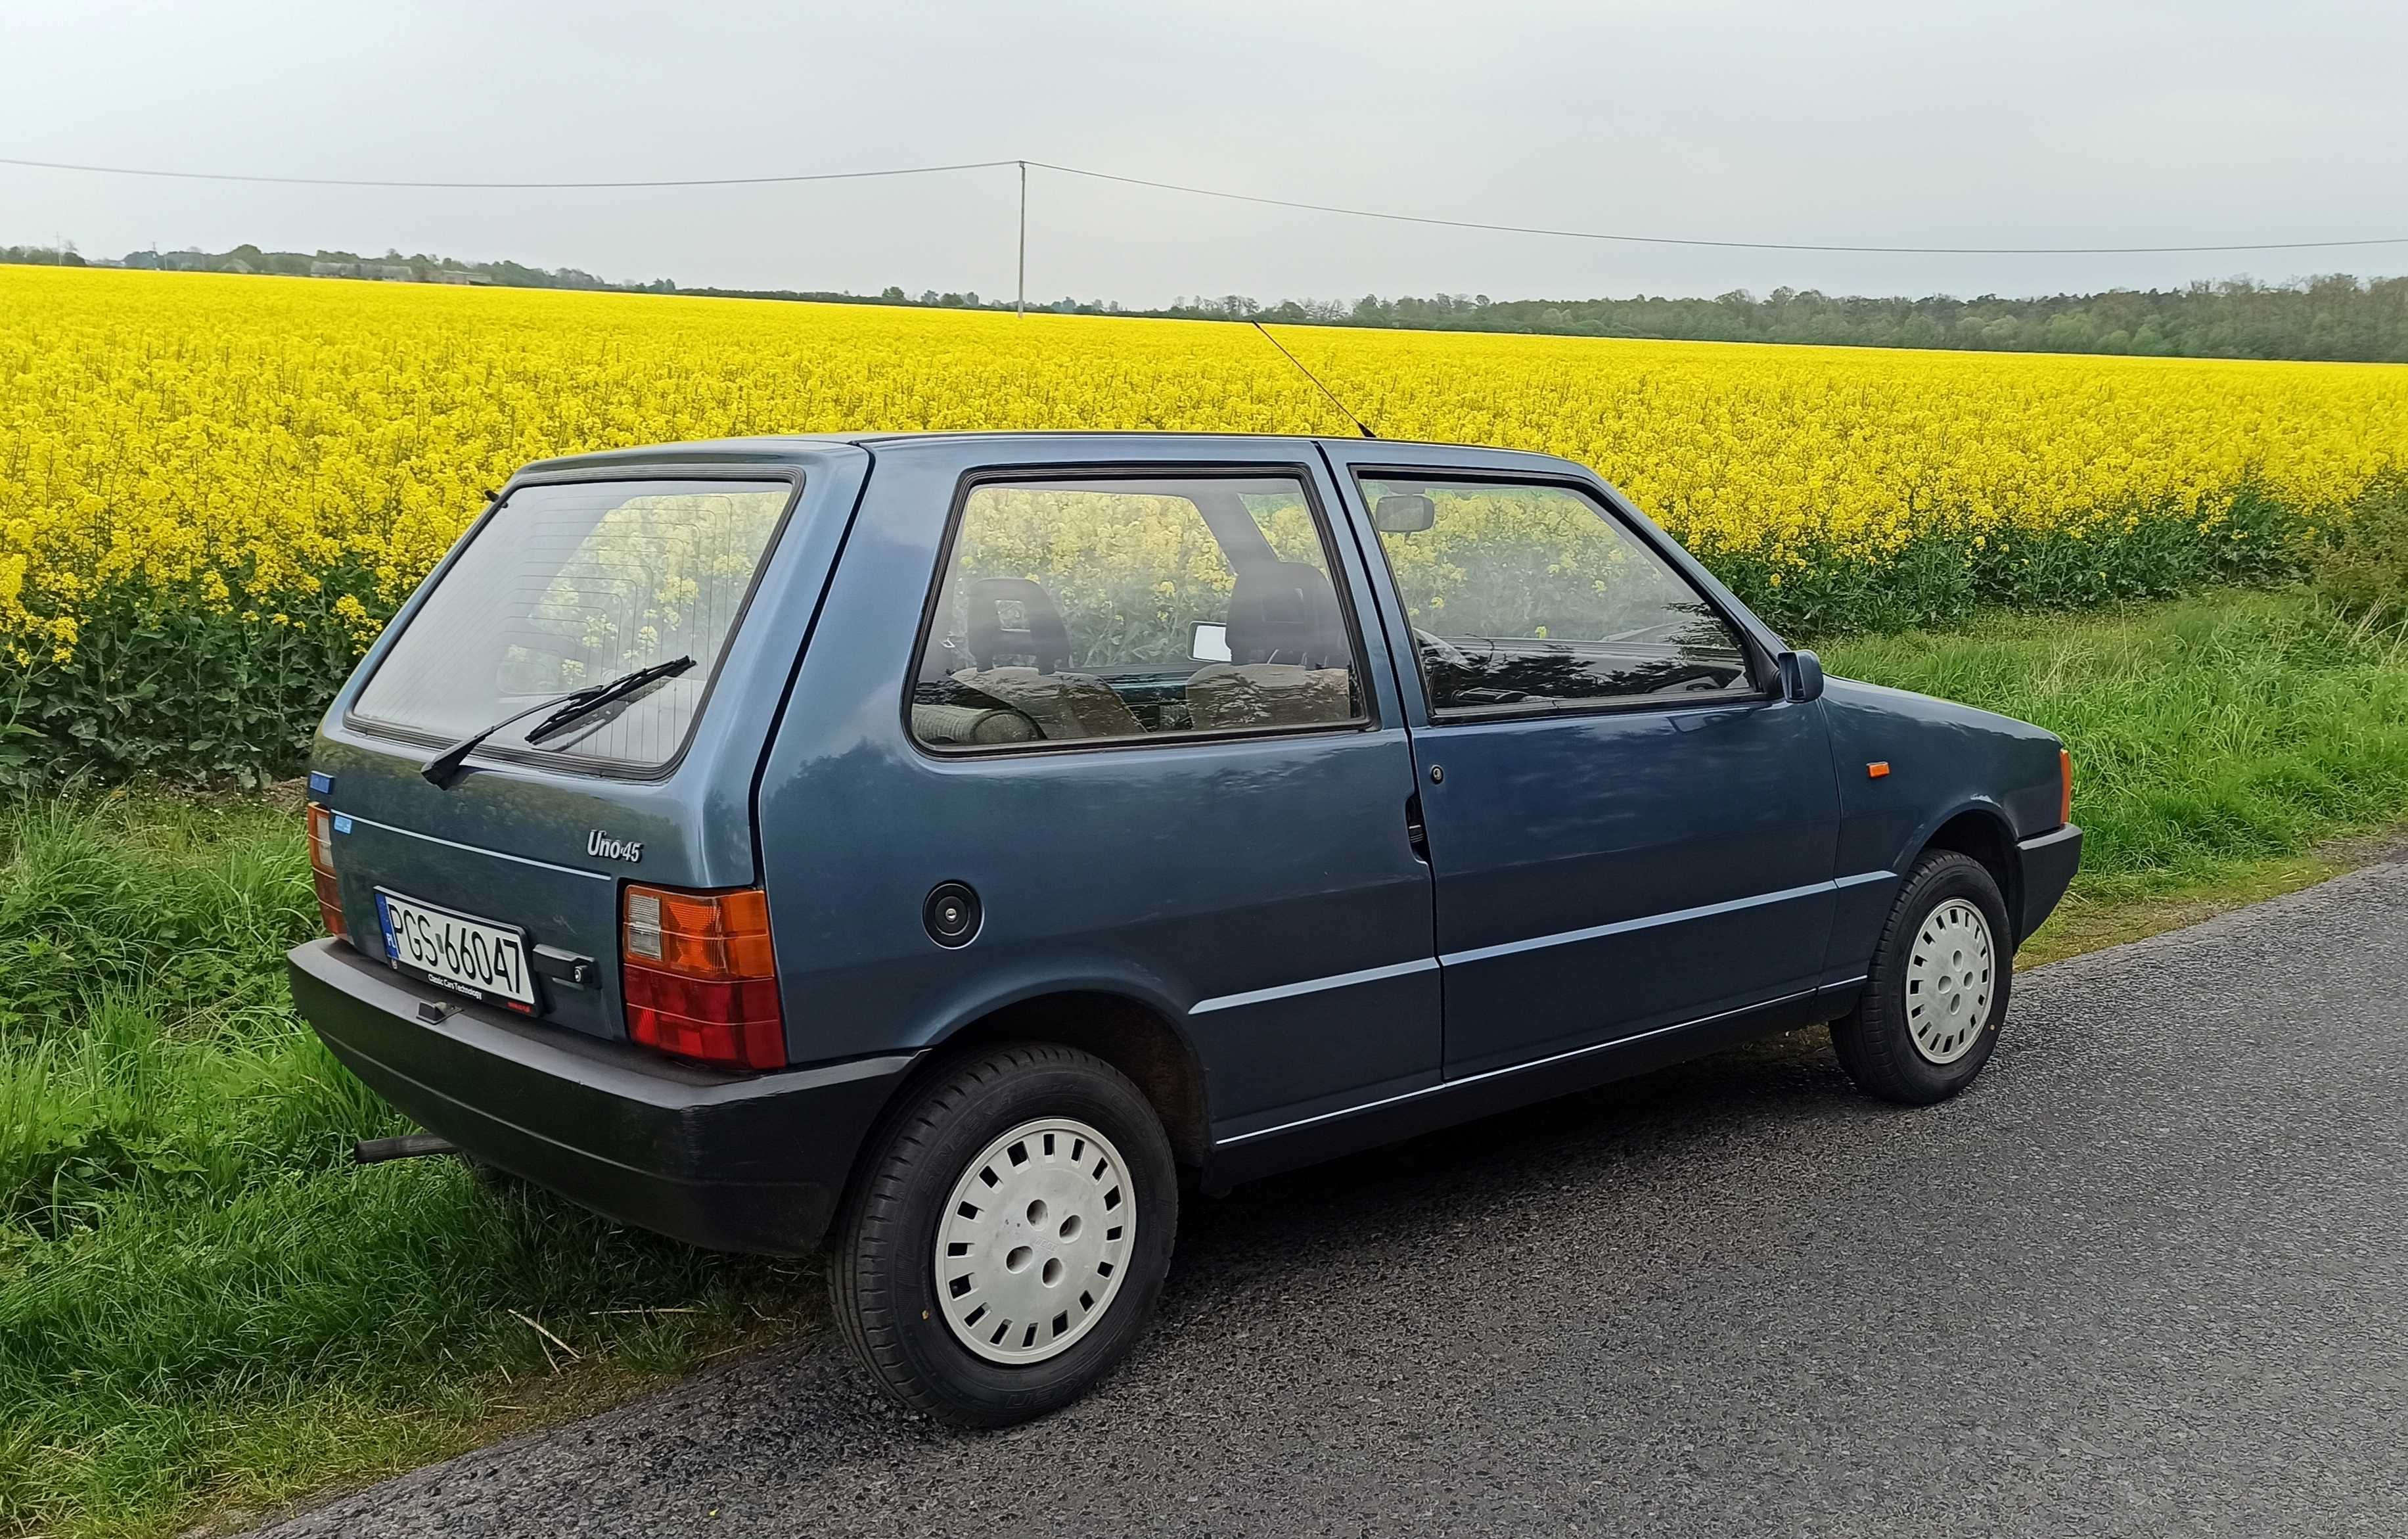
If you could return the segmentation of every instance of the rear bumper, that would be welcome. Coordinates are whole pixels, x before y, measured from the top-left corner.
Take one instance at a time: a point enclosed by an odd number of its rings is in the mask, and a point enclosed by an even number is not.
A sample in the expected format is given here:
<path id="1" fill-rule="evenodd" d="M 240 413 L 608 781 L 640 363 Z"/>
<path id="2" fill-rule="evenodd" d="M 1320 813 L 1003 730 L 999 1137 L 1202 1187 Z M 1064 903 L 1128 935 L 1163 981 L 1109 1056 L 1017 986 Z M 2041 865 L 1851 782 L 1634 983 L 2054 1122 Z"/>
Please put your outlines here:
<path id="1" fill-rule="evenodd" d="M 294 949 L 287 959 L 297 1007 L 339 1060 L 396 1108 L 468 1153 L 606 1215 L 709 1248 L 796 1255 L 814 1247 L 826 1230 L 861 1143 L 913 1057 L 906 1055 L 758 1076 L 729 1075 L 515 1019 L 417 984 L 338 941 L 320 940 Z M 425 1002 L 454 1007 L 440 1022 L 419 1017 Z"/>
<path id="2" fill-rule="evenodd" d="M 2017 916 L 2017 943 L 2028 938 L 2047 919 L 2063 896 L 2079 867 L 2084 831 L 2077 826 L 2068 824 L 2049 833 L 2018 843 L 2022 912 Z"/>

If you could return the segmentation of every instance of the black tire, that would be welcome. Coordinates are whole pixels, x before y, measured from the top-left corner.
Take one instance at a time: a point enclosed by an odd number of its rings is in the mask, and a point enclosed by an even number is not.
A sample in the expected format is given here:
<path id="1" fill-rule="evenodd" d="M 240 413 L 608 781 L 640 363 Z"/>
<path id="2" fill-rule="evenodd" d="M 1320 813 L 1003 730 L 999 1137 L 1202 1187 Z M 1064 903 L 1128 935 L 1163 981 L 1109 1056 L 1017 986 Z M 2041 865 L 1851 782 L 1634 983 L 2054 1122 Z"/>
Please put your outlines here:
<path id="1" fill-rule="evenodd" d="M 1864 989 L 1854 1012 L 1830 1025 L 1831 1040 L 1841 1065 L 1861 1089 L 1882 1099 L 1906 1105 L 1928 1105 L 1953 1097 L 1972 1082 L 1993 1052 L 2009 1006 L 2013 967 L 2013 933 L 1997 883 L 1978 861 L 1956 852 L 1940 851 L 1925 855 L 1908 873 L 1880 938 Z M 1915 945 L 1934 918 L 1952 899 L 1971 903 L 1987 923 L 1990 945 L 1987 1015 L 1973 1026 L 1973 1039 L 1953 1061 L 1938 1062 L 1917 1043 L 1914 1023 L 1918 1000 L 1909 997 L 1909 971 Z"/>
<path id="2" fill-rule="evenodd" d="M 992 1429 L 1042 1415 L 1079 1398 L 1125 1357 L 1150 1323 L 1168 1265 L 1180 1210 L 1177 1168 L 1163 1127 L 1141 1093 L 1115 1069 L 1089 1054 L 1053 1043 L 1021 1043 L 980 1051 L 912 1090 L 872 1142 L 837 1228 L 829 1274 L 834 1313 L 848 1342 L 882 1389 L 903 1405 L 956 1426 Z M 947 1204 L 977 1157 L 1022 1124 L 1051 1117 L 1069 1118 L 1101 1132 L 1120 1157 L 1131 1192 L 1135 1227 L 1122 1258 L 1124 1271 L 1093 1323 L 1058 1355 L 1028 1364 L 989 1361 L 964 1345 L 938 1295 L 937 1252 Z"/>

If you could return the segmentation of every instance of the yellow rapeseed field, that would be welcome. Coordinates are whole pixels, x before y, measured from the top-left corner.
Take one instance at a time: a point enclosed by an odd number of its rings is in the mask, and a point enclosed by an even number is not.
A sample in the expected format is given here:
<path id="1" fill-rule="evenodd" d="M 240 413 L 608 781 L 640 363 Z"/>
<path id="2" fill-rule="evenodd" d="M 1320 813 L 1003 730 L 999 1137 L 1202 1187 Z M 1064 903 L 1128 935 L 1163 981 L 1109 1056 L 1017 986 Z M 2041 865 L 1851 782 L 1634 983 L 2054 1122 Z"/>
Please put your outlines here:
<path id="1" fill-rule="evenodd" d="M 1341 433 L 1349 425 L 1251 329 L 1226 324 L 216 276 L 0 267 L 0 669 L 21 674 L 16 713 L 0 679 L 0 723 L 57 736 L 57 719 L 24 727 L 24 678 L 73 694 L 107 691 L 150 635 L 243 654 L 208 690 L 258 695 L 257 670 L 280 636 L 314 627 L 308 667 L 362 643 L 516 465 L 543 455 L 612 445 L 760 432 L 924 428 L 1152 428 Z M 2257 573 L 2375 475 L 2408 467 L 2408 367 L 1990 354 L 1297 329 L 1288 343 L 1385 436 L 1545 449 L 1596 466 L 1780 621 L 1813 630 L 1939 615 L 1972 601 L 2076 603 Z M 306 682 L 277 681 L 280 702 L 306 698 Z"/>

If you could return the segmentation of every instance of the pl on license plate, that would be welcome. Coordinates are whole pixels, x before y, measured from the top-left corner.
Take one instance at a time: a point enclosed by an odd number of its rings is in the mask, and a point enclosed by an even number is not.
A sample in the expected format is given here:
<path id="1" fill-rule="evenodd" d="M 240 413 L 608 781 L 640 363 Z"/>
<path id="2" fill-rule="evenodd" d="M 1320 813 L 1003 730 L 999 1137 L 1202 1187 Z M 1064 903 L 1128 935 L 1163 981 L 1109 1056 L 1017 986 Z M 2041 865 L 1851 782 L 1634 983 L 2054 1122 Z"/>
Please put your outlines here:
<path id="1" fill-rule="evenodd" d="M 375 896 L 388 960 L 446 986 L 479 997 L 494 997 L 532 1007 L 535 999 L 523 932 L 380 890 Z"/>

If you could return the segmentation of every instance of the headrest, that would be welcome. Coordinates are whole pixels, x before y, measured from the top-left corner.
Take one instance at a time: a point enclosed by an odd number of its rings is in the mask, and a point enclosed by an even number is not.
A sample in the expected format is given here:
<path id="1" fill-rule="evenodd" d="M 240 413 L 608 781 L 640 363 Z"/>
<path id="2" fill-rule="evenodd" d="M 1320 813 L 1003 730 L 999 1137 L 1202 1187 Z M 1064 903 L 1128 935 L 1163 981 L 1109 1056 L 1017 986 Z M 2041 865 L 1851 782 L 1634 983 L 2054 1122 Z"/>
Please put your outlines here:
<path id="1" fill-rule="evenodd" d="M 962 597 L 966 616 L 968 649 L 975 665 L 992 669 L 1002 656 L 1026 656 L 1040 673 L 1051 673 L 1068 666 L 1071 651 L 1066 625 L 1054 598 L 1039 584 L 1023 578 L 982 578 L 965 584 Z"/>
<path id="2" fill-rule="evenodd" d="M 1344 667 L 1351 661 L 1351 647 L 1337 599 L 1327 577 L 1315 567 L 1298 562 L 1280 562 L 1240 569 L 1230 595 L 1227 637 L 1232 664 L 1277 663 L 1313 668 Z"/>

